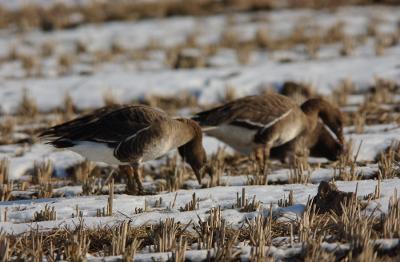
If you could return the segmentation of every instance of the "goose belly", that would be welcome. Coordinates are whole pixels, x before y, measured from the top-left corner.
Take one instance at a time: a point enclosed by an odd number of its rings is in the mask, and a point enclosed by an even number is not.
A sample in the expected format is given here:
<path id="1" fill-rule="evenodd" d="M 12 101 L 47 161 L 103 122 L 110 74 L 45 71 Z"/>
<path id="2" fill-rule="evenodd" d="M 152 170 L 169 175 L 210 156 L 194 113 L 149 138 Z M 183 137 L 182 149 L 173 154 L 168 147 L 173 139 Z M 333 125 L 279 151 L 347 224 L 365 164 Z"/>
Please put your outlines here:
<path id="1" fill-rule="evenodd" d="M 299 124 L 294 124 L 286 128 L 282 128 L 278 135 L 273 144 L 273 147 L 279 146 L 284 144 L 292 140 L 298 136 L 302 131 L 303 130 L 301 125 Z"/>
<path id="2" fill-rule="evenodd" d="M 141 162 L 144 162 L 156 159 L 161 157 L 173 149 L 170 139 L 165 141 L 158 141 L 146 146 L 143 151 L 141 159 Z"/>
<path id="3" fill-rule="evenodd" d="M 160 144 L 156 145 L 152 145 L 152 146 L 145 149 L 141 158 L 141 162 L 144 162 L 156 159 L 161 157 L 173 149 L 164 145 L 163 146 L 161 142 Z"/>
<path id="4" fill-rule="evenodd" d="M 77 141 L 79 142 L 75 142 L 75 146 L 71 147 L 68 148 L 68 149 L 81 155 L 91 161 L 96 162 L 101 162 L 106 163 L 112 165 L 118 165 L 123 163 L 118 160 L 118 159 L 114 157 L 114 148 L 110 147 L 103 143 L 92 142 L 86 141 Z"/>
<path id="5" fill-rule="evenodd" d="M 206 135 L 212 136 L 218 139 L 227 144 L 236 150 L 243 154 L 250 154 L 258 146 L 254 142 L 254 137 L 256 133 L 256 130 L 250 130 L 242 127 L 231 125 L 222 125 L 210 130 L 206 131 Z"/>

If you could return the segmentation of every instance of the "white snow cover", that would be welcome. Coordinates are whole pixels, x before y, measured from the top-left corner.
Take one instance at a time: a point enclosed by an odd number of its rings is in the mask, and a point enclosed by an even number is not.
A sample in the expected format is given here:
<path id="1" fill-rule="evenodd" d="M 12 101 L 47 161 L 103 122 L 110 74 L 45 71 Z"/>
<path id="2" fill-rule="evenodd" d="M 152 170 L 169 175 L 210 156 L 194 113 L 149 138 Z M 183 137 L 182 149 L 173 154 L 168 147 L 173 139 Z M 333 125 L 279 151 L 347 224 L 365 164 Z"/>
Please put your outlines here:
<path id="1" fill-rule="evenodd" d="M 198 220 L 198 215 L 202 220 L 208 216 L 207 212 L 213 207 L 221 207 L 223 218 L 234 227 L 238 227 L 244 222 L 245 218 L 252 219 L 261 213 L 267 215 L 271 203 L 274 213 L 283 218 L 288 216 L 300 218 L 308 198 L 316 194 L 318 185 L 312 184 L 286 184 L 288 185 L 245 186 L 247 197 L 250 202 L 255 194 L 257 200 L 261 201 L 262 207 L 259 212 L 242 213 L 237 209 L 232 209 L 232 205 L 236 202 L 236 194 L 242 192 L 242 186 L 217 187 L 206 189 L 195 189 L 196 195 L 199 199 L 199 210 L 184 212 L 180 212 L 179 208 L 185 206 L 192 198 L 193 190 L 181 190 L 174 192 L 149 196 L 114 195 L 114 212 L 112 217 L 96 217 L 96 210 L 105 207 L 107 203 L 107 196 L 95 196 L 12 201 L 0 203 L 0 214 L 4 214 L 4 209 L 7 208 L 7 222 L 0 222 L 0 230 L 6 233 L 18 234 L 37 227 L 41 230 L 47 230 L 64 226 L 72 227 L 78 224 L 79 218 L 71 218 L 76 211 L 76 206 L 83 213 L 85 226 L 92 228 L 106 223 L 111 225 L 129 217 L 132 221 L 132 226 L 156 223 L 167 218 L 172 218 L 183 223 L 187 223 Z M 400 179 L 389 179 L 381 181 L 381 198 L 371 202 L 368 211 L 378 207 L 381 212 L 387 212 L 389 200 L 395 191 L 400 189 Z M 341 191 L 354 192 L 358 186 L 358 196 L 364 196 L 373 193 L 378 181 L 369 180 L 345 182 L 341 181 L 335 182 Z M 32 222 L 34 213 L 43 209 L 47 205 L 56 209 L 58 219 L 54 221 Z M 278 200 L 288 195 L 290 190 L 293 190 L 295 202 L 294 206 L 283 208 L 277 206 Z M 161 207 L 151 209 L 147 212 L 136 214 L 134 212 L 135 208 L 145 208 L 145 201 L 150 208 L 162 197 L 162 203 Z M 176 194 L 175 206 L 172 206 Z"/>
<path id="2" fill-rule="evenodd" d="M 127 103 L 146 94 L 160 94 L 173 95 L 185 90 L 196 95 L 202 104 L 206 104 L 217 101 L 219 96 L 224 93 L 227 86 L 234 88 L 239 96 L 256 93 L 266 86 L 272 85 L 279 88 L 283 81 L 292 80 L 310 83 L 322 94 L 328 94 L 341 80 L 349 78 L 362 88 L 370 86 L 376 77 L 385 77 L 400 83 L 400 69 L 398 59 L 400 47 L 387 48 L 382 56 L 375 56 L 374 43 L 369 40 L 366 44 L 355 48 L 353 55 L 346 57 L 338 57 L 338 45 L 322 46 L 320 53 L 321 60 L 306 60 L 302 46 L 284 52 L 295 59 L 290 63 L 281 63 L 282 54 L 253 54 L 249 66 L 239 66 L 234 60 L 231 52 L 222 50 L 210 61 L 211 64 L 228 66 L 208 69 L 180 70 L 163 70 L 163 59 L 159 53 L 149 60 L 123 65 L 116 63 L 109 63 L 95 67 L 84 62 L 85 58 L 81 57 L 82 63 L 75 66 L 73 70 L 93 71 L 92 75 L 78 75 L 58 76 L 54 73 L 57 62 L 55 58 L 43 59 L 45 78 L 23 78 L 19 62 L 7 62 L 0 69 L 1 80 L 0 99 L 0 112 L 13 113 L 17 108 L 24 89 L 28 90 L 28 95 L 36 101 L 40 110 L 45 111 L 62 106 L 66 93 L 70 94 L 75 105 L 79 108 L 92 108 L 104 105 L 103 97 L 105 92 L 112 90 L 113 95 L 122 102 Z M 153 19 L 136 22 L 119 22 L 96 25 L 86 25 L 70 30 L 63 30 L 46 33 L 38 31 L 23 33 L 18 38 L 13 36 L 14 32 L 2 31 L 0 37 L 0 56 L 7 57 L 9 50 L 16 46 L 20 53 L 37 55 L 43 43 L 55 43 L 56 47 L 55 54 L 61 54 L 74 50 L 76 41 L 85 43 L 89 53 L 101 50 L 108 50 L 113 43 L 117 43 L 126 48 L 143 48 L 153 41 L 165 47 L 183 43 L 195 30 L 198 41 L 202 44 L 215 42 L 225 30 L 233 30 L 240 37 L 245 39 L 254 36 L 257 28 L 266 26 L 271 37 L 281 37 L 289 34 L 296 25 L 306 23 L 306 33 L 316 27 L 328 28 L 341 21 L 345 23 L 344 29 L 346 34 L 353 35 L 363 34 L 367 25 L 374 19 L 380 18 L 376 25 L 379 32 L 397 32 L 397 22 L 400 18 L 400 8 L 394 7 L 376 6 L 372 7 L 354 7 L 338 8 L 335 12 L 304 10 L 285 10 L 261 13 L 258 17 L 265 18 L 268 23 L 252 19 L 251 14 L 239 14 L 235 16 L 236 24 L 227 24 L 227 16 L 223 15 L 199 18 L 187 17 L 176 17 L 165 19 Z"/>
<path id="3" fill-rule="evenodd" d="M 71 76 L 41 79 L 3 80 L 0 91 L 1 111 L 10 113 L 16 112 L 24 90 L 28 90 L 28 95 L 36 101 L 40 110 L 45 111 L 62 107 L 66 93 L 71 95 L 74 105 L 81 109 L 94 108 L 104 106 L 104 94 L 111 89 L 116 98 L 124 103 L 128 103 L 134 99 L 150 94 L 165 95 L 173 95 L 186 90 L 198 96 L 199 102 L 205 104 L 217 101 L 225 91 L 226 86 L 232 87 L 239 96 L 259 93 L 264 88 L 269 85 L 278 86 L 285 81 L 290 80 L 312 83 L 321 94 L 328 94 L 343 80 L 349 78 L 362 87 L 367 88 L 373 84 L 376 76 L 392 79 L 400 83 L 400 70 L 398 57 L 393 55 L 378 57 L 339 58 L 328 61 L 305 61 L 286 64 L 280 64 L 273 62 L 267 62 L 254 66 L 250 66 L 227 69 L 200 69 L 188 71 L 184 70 L 153 72 L 118 72 L 100 73 L 89 76 Z"/>
<path id="4" fill-rule="evenodd" d="M 19 61 L 5 61 L 0 64 L 0 112 L 7 114 L 16 113 L 24 91 L 38 104 L 39 110 L 45 112 L 63 106 L 66 93 L 70 95 L 74 104 L 80 109 L 93 109 L 104 105 L 104 94 L 111 91 L 114 97 L 124 104 L 150 94 L 170 96 L 188 92 L 196 96 L 203 106 L 219 101 L 227 87 L 233 88 L 238 96 L 258 93 L 267 86 L 279 89 L 284 81 L 290 80 L 311 83 L 319 94 L 329 95 L 343 79 L 351 79 L 361 90 L 370 87 L 378 76 L 391 79 L 400 85 L 400 46 L 389 47 L 382 56 L 375 56 L 373 40 L 369 38 L 364 45 L 356 47 L 352 56 L 339 57 L 340 43 L 321 46 L 318 60 L 309 60 L 302 45 L 289 50 L 273 52 L 253 52 L 248 66 L 239 65 L 235 52 L 231 49 L 220 49 L 208 62 L 212 68 L 184 70 L 168 70 L 165 65 L 165 54 L 159 50 L 152 51 L 148 60 L 123 64 L 113 61 L 93 66 L 83 54 L 69 75 L 61 76 L 57 74 L 57 61 L 55 57 L 43 59 L 43 76 L 26 78 Z M 81 196 L 82 186 L 64 186 L 52 192 L 60 198 L 0 202 L 0 232 L 18 234 L 37 228 L 44 231 L 62 227 L 75 227 L 81 219 L 74 217 L 77 207 L 82 213 L 85 226 L 91 228 L 106 225 L 114 225 L 128 218 L 132 220 L 131 227 L 157 223 L 167 217 L 183 223 L 195 222 L 208 216 L 211 207 L 221 207 L 223 216 L 230 225 L 239 228 L 246 219 L 251 219 L 260 214 L 267 215 L 271 204 L 277 218 L 281 220 L 300 219 L 308 199 L 316 194 L 319 181 L 331 181 L 338 175 L 333 168 L 316 168 L 302 175 L 310 177 L 310 184 L 294 184 L 255 186 L 247 186 L 247 181 L 253 174 L 243 174 L 236 176 L 223 175 L 220 179 L 222 186 L 201 190 L 195 180 L 186 181 L 187 190 L 148 196 L 132 196 L 115 194 L 113 202 L 113 215 L 109 217 L 96 217 L 96 211 L 107 205 L 107 195 Z M 152 19 L 135 22 L 118 22 L 96 25 L 84 25 L 74 29 L 44 33 L 36 30 L 19 34 L 5 29 L 0 31 L 0 58 L 7 57 L 9 50 L 15 45 L 21 54 L 36 55 L 43 43 L 55 42 L 57 55 L 73 50 L 77 41 L 87 44 L 88 54 L 109 49 L 113 42 L 130 49 L 144 48 L 151 41 L 157 42 L 163 47 L 170 47 L 182 43 L 196 30 L 197 41 L 201 44 L 215 43 L 223 32 L 228 29 L 237 33 L 241 40 L 251 39 L 259 28 L 267 28 L 269 37 L 276 38 L 290 35 L 295 25 L 306 23 L 306 35 L 318 27 L 326 29 L 341 21 L 345 23 L 344 32 L 349 35 L 363 34 L 368 23 L 375 19 L 380 20 L 376 25 L 380 33 L 395 33 L 400 19 L 400 7 L 340 7 L 335 11 L 285 10 L 259 13 L 259 21 L 247 13 L 234 15 L 234 25 L 229 24 L 225 15 L 196 18 L 190 17 L 177 17 L 165 19 Z M 48 145 L 36 144 L 30 146 L 18 145 L 0 145 L 0 159 L 7 158 L 9 162 L 9 178 L 24 180 L 36 161 L 52 160 L 55 170 L 54 176 L 63 177 L 66 169 L 83 161 L 82 157 L 72 152 L 55 150 Z M 398 124 L 365 126 L 364 134 L 354 134 L 354 127 L 345 128 L 345 138 L 353 143 L 353 156 L 361 143 L 358 161 L 374 161 L 377 155 L 400 138 L 400 128 Z M 372 179 L 379 170 L 377 163 L 356 167 L 356 175 L 368 180 L 350 181 L 336 181 L 338 188 L 343 191 L 355 192 L 356 186 L 360 197 L 373 193 L 378 182 Z M 381 181 L 381 198 L 372 201 L 365 212 L 387 212 L 389 198 L 400 189 L 400 178 Z M 19 0 L 14 1 L 0 0 L 0 6 L 16 10 L 26 4 L 37 4 L 46 7 L 56 2 L 74 5 L 86 4 L 89 0 L 37 0 L 33 1 Z M 242 192 L 242 188 L 246 188 L 246 197 L 250 200 L 255 196 L 263 206 L 256 212 L 243 213 L 232 207 L 236 200 L 236 194 Z M 46 205 L 55 208 L 58 218 L 54 221 L 32 222 L 35 212 L 43 210 Z M 290 178 L 290 169 L 278 169 L 268 175 L 267 179 L 270 184 L 286 183 Z M 137 261 L 167 260 L 171 253 L 141 253 L 136 256 Z M 208 156 L 224 145 L 213 138 L 205 137 L 204 144 Z M 300 251 L 300 245 L 286 249 L 270 248 L 276 259 Z M 179 208 L 185 206 L 192 198 L 194 192 L 199 199 L 199 210 L 180 212 Z M 289 194 L 292 189 L 294 194 L 294 206 L 279 208 L 276 202 Z M 351 95 L 349 105 L 344 110 L 352 111 L 365 100 L 363 95 Z M 187 257 L 194 260 L 205 259 L 207 250 L 187 250 Z M 391 248 L 400 242 L 396 239 L 383 239 L 375 241 L 382 248 Z M 26 128 L 18 126 L 14 135 L 24 137 Z M 243 257 L 250 253 L 249 246 L 239 246 Z M 338 248 L 337 243 L 323 243 L 326 250 Z M 135 208 L 143 208 L 149 206 L 149 211 L 135 215 Z M 32 191 L 13 192 L 13 196 L 33 193 Z M 153 183 L 145 178 L 144 187 L 151 187 Z M 340 244 L 339 248 L 348 250 L 349 244 Z M 154 205 L 161 197 L 163 201 L 159 208 Z M 121 257 L 108 257 L 105 261 L 113 261 Z M 198 56 L 199 50 L 188 50 Z M 324 162 L 320 159 L 310 159 L 314 162 Z M 149 164 L 158 165 L 161 159 Z M 3 222 L 6 208 L 7 222 Z M 92 262 L 100 258 L 88 257 Z M 180 113 L 188 116 L 184 108 Z M 281 62 L 290 59 L 290 64 Z M 0 116 L 0 122 L 7 117 Z M 119 190 L 124 185 L 116 185 Z"/>

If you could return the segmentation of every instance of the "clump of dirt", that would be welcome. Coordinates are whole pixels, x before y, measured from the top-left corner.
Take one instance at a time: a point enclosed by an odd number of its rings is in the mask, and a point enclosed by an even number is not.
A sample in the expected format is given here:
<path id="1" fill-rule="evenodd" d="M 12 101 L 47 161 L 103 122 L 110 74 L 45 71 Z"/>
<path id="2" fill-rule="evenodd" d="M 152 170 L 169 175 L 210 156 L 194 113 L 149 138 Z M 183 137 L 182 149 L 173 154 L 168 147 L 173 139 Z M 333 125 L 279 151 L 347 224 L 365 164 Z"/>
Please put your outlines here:
<path id="1" fill-rule="evenodd" d="M 356 195 L 352 192 L 345 192 L 338 190 L 335 184 L 324 181 L 322 181 L 319 186 L 317 195 L 313 198 L 313 204 L 316 205 L 316 212 L 321 213 L 333 212 L 340 216 L 343 212 L 343 207 Z"/>

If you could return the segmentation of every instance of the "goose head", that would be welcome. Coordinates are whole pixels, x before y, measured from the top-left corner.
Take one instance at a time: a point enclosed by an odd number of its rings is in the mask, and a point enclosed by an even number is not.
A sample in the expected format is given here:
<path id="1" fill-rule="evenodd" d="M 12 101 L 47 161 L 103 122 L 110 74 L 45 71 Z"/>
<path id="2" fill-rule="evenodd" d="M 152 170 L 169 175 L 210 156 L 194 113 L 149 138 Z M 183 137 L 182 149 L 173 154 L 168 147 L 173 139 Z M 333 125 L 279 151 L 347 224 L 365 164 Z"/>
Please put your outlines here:
<path id="1" fill-rule="evenodd" d="M 338 108 L 327 101 L 321 98 L 312 98 L 304 102 L 301 106 L 301 108 L 308 117 L 310 122 L 312 122 L 314 128 L 317 128 L 317 122 L 321 122 L 325 125 L 327 130 L 332 132 L 332 136 L 336 137 L 338 141 L 342 144 L 344 143 L 343 126 L 343 116 L 339 108 Z"/>
<path id="2" fill-rule="evenodd" d="M 178 147 L 178 151 L 180 155 L 191 167 L 196 176 L 199 183 L 201 185 L 202 174 L 202 170 L 206 163 L 207 159 L 206 153 L 204 148 L 202 144 L 202 131 L 199 125 L 195 121 L 188 119 L 180 119 L 180 121 L 184 121 L 187 125 L 188 129 L 191 134 L 191 140 L 182 146 Z"/>
<path id="3" fill-rule="evenodd" d="M 311 155 L 316 156 L 322 156 L 332 160 L 337 160 L 344 151 L 343 119 L 343 116 L 339 108 L 338 108 L 322 98 L 314 98 L 308 100 L 301 105 L 303 112 L 309 117 L 309 121 L 313 123 L 314 128 L 310 131 L 309 138 L 309 146 Z"/>
<path id="4" fill-rule="evenodd" d="M 316 157 L 324 157 L 332 161 L 337 161 L 344 152 L 344 145 L 335 137 L 333 137 L 331 131 L 328 131 L 325 126 L 321 123 L 319 123 L 313 135 L 314 139 L 311 140 L 309 145 L 310 151 L 310 155 Z"/>

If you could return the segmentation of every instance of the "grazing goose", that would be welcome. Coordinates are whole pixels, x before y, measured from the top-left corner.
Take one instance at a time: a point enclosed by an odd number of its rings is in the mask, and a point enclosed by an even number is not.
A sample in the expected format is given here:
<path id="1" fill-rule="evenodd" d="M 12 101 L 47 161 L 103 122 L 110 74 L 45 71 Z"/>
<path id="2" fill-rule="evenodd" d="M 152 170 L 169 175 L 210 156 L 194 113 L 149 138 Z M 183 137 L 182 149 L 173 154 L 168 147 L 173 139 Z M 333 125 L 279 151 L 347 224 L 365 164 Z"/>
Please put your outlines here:
<path id="1" fill-rule="evenodd" d="M 163 111 L 146 106 L 138 105 L 134 106 L 117 106 L 99 109 L 89 114 L 45 130 L 40 136 L 46 139 L 48 143 L 57 148 L 65 148 L 78 153 L 92 161 L 101 162 L 123 166 L 132 166 L 134 175 L 128 174 L 128 185 L 138 186 L 139 192 L 143 190 L 138 169 L 141 163 L 161 157 L 169 151 L 176 148 L 183 159 L 192 167 L 197 179 L 201 183 L 200 170 L 205 163 L 206 159 L 205 151 L 202 145 L 202 133 L 198 124 L 194 120 L 180 118 L 176 119 L 171 118 Z"/>
<path id="2" fill-rule="evenodd" d="M 323 157 L 329 160 L 334 161 L 338 160 L 344 151 L 344 146 L 342 142 L 340 142 L 336 135 L 323 123 L 319 122 L 317 126 L 313 132 L 308 132 L 305 137 L 304 145 L 309 149 L 309 155 L 315 157 Z M 291 151 L 295 150 L 297 139 L 293 140 L 280 146 L 271 149 L 270 157 L 275 159 L 279 159 L 283 162 L 287 162 L 286 157 L 290 155 Z"/>
<path id="3" fill-rule="evenodd" d="M 306 144 L 313 146 L 319 143 L 313 135 L 320 133 L 324 135 L 328 134 L 338 143 L 343 144 L 342 117 L 339 109 L 333 106 L 325 100 L 318 98 L 310 99 L 303 103 L 300 108 L 291 98 L 274 93 L 267 93 L 269 94 L 258 96 L 250 96 L 241 98 L 210 110 L 205 111 L 198 113 L 192 119 L 198 122 L 203 129 L 205 133 L 218 139 L 224 142 L 243 154 L 248 154 L 260 148 L 264 148 L 268 157 L 272 149 L 285 145 L 282 150 L 286 154 L 295 149 L 293 147 L 297 146 L 299 138 L 306 138 Z M 326 130 L 320 131 L 322 127 Z"/>

